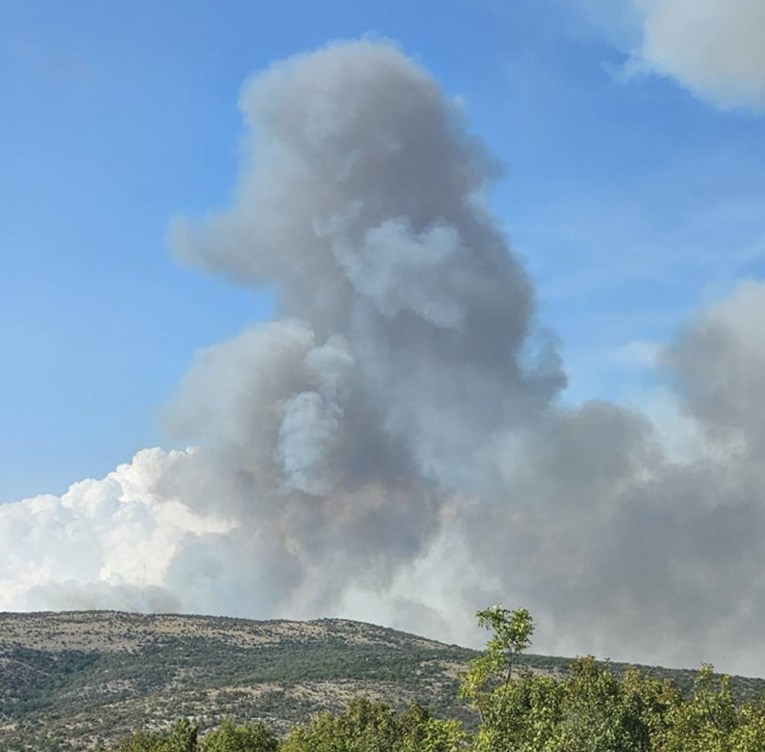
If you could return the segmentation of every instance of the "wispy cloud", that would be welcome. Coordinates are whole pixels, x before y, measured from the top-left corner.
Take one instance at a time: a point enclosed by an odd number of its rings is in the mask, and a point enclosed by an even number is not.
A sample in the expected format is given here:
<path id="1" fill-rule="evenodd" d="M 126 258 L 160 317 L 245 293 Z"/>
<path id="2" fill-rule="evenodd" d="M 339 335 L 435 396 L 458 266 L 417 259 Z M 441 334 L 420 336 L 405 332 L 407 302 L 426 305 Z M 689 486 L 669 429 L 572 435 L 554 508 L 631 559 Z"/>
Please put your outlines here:
<path id="1" fill-rule="evenodd" d="M 762 42 L 765 32 L 765 5 L 759 0 L 625 0 L 611 5 L 621 6 L 619 12 L 606 8 L 607 3 L 586 2 L 579 6 L 594 15 L 601 29 L 630 56 L 624 70 L 627 76 L 658 74 L 672 78 L 703 100 L 722 108 L 742 108 L 761 112 L 765 106 L 765 46 Z"/>

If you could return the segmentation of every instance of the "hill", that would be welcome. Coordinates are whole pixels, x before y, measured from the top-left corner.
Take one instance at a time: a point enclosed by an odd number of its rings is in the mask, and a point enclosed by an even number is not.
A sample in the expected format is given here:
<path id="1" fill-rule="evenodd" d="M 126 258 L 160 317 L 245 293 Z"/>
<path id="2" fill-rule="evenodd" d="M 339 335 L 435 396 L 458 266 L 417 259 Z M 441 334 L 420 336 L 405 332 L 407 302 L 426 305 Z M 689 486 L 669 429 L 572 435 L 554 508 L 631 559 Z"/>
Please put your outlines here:
<path id="1" fill-rule="evenodd" d="M 439 715 L 470 719 L 466 709 L 456 701 L 457 676 L 475 652 L 374 625 L 338 619 L 310 621 L 256 621 L 219 617 L 167 615 L 143 615 L 114 612 L 0 613 L 0 750 L 75 750 L 110 744 L 140 725 L 149 729 L 162 728 L 181 716 L 192 716 L 205 727 L 215 726 L 227 715 L 239 720 L 258 718 L 281 731 L 321 710 L 340 711 L 351 697 L 359 694 L 401 707 L 417 700 Z M 523 662 L 536 671 L 566 673 L 568 659 L 526 655 Z M 648 673 L 673 678 L 681 687 L 688 688 L 695 672 L 647 668 Z M 745 697 L 765 691 L 763 680 L 735 679 L 734 688 Z"/>
<path id="2" fill-rule="evenodd" d="M 457 674 L 473 652 L 382 627 L 336 619 L 306 622 L 272 621 L 261 622 L 219 617 L 133 614 L 113 612 L 69 612 L 59 613 L 0 614 L 0 749 L 80 749 L 124 736 L 139 724 L 159 728 L 181 715 L 193 716 L 205 726 L 216 725 L 225 715 L 239 719 L 260 718 L 280 731 L 320 710 L 340 711 L 350 697 L 360 694 L 401 706 L 417 700 L 443 714 L 460 714 L 454 699 Z"/>

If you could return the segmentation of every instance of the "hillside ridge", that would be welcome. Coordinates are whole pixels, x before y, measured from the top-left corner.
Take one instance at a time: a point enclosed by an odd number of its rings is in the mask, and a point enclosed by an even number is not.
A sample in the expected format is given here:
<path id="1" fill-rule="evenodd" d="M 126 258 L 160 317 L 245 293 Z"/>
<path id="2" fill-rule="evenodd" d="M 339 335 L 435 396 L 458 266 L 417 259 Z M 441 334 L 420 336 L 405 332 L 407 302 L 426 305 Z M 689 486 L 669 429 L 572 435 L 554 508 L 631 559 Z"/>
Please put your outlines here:
<path id="1" fill-rule="evenodd" d="M 69 611 L 61 612 L 0 612 L 0 750 L 42 750 L 87 749 L 99 745 L 112 746 L 139 725 L 148 729 L 163 729 L 180 716 L 191 717 L 204 728 L 216 726 L 228 715 L 239 722 L 259 718 L 280 732 L 320 711 L 340 712 L 351 698 L 361 695 L 402 708 L 415 701 L 432 709 L 436 715 L 474 722 L 471 712 L 456 699 L 459 677 L 476 651 L 375 624 L 334 617 L 304 621 L 280 619 L 262 620 L 202 615 L 144 614 L 116 611 Z M 518 662 L 535 672 L 566 675 L 571 659 L 524 654 Z M 647 674 L 671 679 L 686 692 L 692 685 L 697 671 L 637 666 Z M 765 693 L 765 680 L 734 676 L 731 686 L 742 699 Z M 610 663 L 618 673 L 627 664 Z"/>

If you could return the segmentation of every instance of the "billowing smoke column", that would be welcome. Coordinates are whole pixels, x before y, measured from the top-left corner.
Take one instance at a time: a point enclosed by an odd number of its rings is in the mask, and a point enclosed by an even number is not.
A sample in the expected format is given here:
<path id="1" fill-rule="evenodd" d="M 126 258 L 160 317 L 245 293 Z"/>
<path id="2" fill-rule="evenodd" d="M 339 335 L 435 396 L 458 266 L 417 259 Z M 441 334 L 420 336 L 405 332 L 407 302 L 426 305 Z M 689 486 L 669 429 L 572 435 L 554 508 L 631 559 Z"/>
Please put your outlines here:
<path id="1" fill-rule="evenodd" d="M 273 569 L 288 579 L 279 582 L 279 598 L 329 609 L 351 583 L 384 588 L 398 569 L 424 553 L 455 493 L 477 493 L 491 474 L 498 443 L 510 428 L 534 424 L 563 382 L 556 359 L 544 349 L 534 354 L 527 347 L 533 306 L 530 285 L 483 206 L 480 196 L 496 169 L 480 143 L 466 132 L 462 113 L 421 70 L 390 46 L 362 42 L 335 47 L 278 65 L 246 86 L 241 106 L 252 129 L 252 149 L 233 209 L 196 230 L 178 222 L 176 234 L 181 255 L 242 284 L 275 284 L 278 298 L 277 320 L 205 353 L 187 378 L 171 411 L 172 424 L 237 481 L 238 490 L 225 500 L 204 498 L 217 512 L 233 503 L 232 513 L 277 546 Z"/>
<path id="2" fill-rule="evenodd" d="M 694 455 L 681 460 L 668 453 L 649 419 L 606 402 L 564 408 L 556 398 L 565 382 L 555 349 L 536 327 L 530 283 L 485 207 L 484 196 L 498 168 L 466 128 L 463 115 L 427 74 L 389 45 L 365 41 L 335 46 L 279 64 L 248 83 L 241 105 L 251 129 L 248 156 L 232 209 L 197 227 L 178 220 L 173 229 L 179 255 L 241 285 L 272 286 L 278 299 L 275 319 L 200 353 L 165 416 L 174 430 L 197 448 L 183 452 L 144 451 L 103 480 L 77 483 L 62 497 L 43 496 L 0 507 L 0 609 L 95 607 L 191 611 L 256 617 L 341 614 L 389 623 L 453 640 L 472 640 L 472 611 L 495 600 L 531 607 L 541 625 L 538 649 L 677 663 L 713 660 L 734 671 L 765 671 L 765 651 L 757 644 L 765 616 L 762 565 L 765 549 L 765 419 L 759 403 L 765 376 L 765 286 L 752 282 L 690 324 L 664 355 L 664 367 L 675 390 L 677 409 L 696 438 Z"/>

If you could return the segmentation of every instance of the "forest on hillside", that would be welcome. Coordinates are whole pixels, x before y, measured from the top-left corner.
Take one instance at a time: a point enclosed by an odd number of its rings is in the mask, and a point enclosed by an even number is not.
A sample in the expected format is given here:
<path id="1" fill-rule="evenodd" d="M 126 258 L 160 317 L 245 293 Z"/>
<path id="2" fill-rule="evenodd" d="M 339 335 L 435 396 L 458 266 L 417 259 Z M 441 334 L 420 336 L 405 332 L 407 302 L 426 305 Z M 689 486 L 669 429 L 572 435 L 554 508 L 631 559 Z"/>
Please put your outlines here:
<path id="1" fill-rule="evenodd" d="M 280 737 L 260 721 L 236 724 L 232 720 L 205 734 L 187 718 L 181 719 L 166 733 L 138 730 L 120 743 L 119 752 L 687 752 L 765 752 L 765 697 L 742 701 L 735 697 L 728 678 L 715 676 L 710 665 L 703 666 L 691 690 L 685 693 L 670 679 L 659 680 L 633 668 L 619 672 L 591 657 L 575 659 L 565 676 L 536 673 L 518 660 L 530 643 L 534 628 L 532 617 L 525 609 L 510 610 L 498 605 L 477 613 L 478 622 L 492 633 L 488 643 L 461 678 L 460 697 L 476 714 L 476 724 L 435 717 L 418 703 L 401 712 L 386 704 L 360 697 L 352 700 L 342 714 L 321 713 Z"/>

